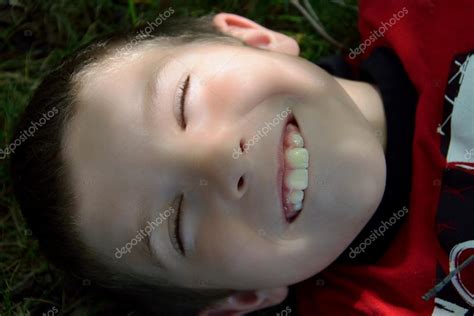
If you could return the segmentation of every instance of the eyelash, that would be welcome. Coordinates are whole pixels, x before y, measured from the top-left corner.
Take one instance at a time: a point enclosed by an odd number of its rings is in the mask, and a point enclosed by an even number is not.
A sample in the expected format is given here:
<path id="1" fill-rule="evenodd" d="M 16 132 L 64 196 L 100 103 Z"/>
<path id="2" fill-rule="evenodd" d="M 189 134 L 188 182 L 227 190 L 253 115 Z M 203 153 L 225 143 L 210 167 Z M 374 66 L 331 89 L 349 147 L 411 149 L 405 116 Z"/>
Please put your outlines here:
<path id="1" fill-rule="evenodd" d="M 177 100 L 178 100 L 179 119 L 178 120 L 179 125 L 184 129 L 186 128 L 185 109 L 184 110 L 185 104 L 185 99 L 188 86 L 189 85 L 190 75 L 188 75 L 185 81 L 183 81 L 178 90 Z"/>
<path id="2" fill-rule="evenodd" d="M 181 211 L 184 195 L 182 194 L 179 199 L 178 209 L 176 210 L 177 214 L 175 218 L 173 229 L 172 241 L 175 248 L 180 250 L 181 253 L 184 254 L 184 249 L 180 234 L 180 226 L 179 224 Z"/>

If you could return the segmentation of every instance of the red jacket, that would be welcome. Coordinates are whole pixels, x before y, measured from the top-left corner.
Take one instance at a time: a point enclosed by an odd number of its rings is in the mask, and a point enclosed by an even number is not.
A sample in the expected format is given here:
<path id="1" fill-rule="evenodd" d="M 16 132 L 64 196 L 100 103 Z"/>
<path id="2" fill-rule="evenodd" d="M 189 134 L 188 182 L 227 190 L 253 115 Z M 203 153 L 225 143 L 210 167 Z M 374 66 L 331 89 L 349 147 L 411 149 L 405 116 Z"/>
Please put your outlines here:
<path id="1" fill-rule="evenodd" d="M 409 211 L 404 222 L 381 257 L 374 262 L 356 265 L 336 262 L 316 276 L 296 285 L 298 315 L 474 315 L 474 261 L 455 274 L 443 288 L 427 300 L 421 299 L 427 292 L 474 254 L 474 0 L 360 0 L 359 25 L 361 36 L 361 46 L 352 49 L 347 59 L 356 67 L 378 47 L 383 46 L 392 49 L 401 61 L 418 94 L 412 144 L 412 162 L 411 191 L 409 195 Z"/>

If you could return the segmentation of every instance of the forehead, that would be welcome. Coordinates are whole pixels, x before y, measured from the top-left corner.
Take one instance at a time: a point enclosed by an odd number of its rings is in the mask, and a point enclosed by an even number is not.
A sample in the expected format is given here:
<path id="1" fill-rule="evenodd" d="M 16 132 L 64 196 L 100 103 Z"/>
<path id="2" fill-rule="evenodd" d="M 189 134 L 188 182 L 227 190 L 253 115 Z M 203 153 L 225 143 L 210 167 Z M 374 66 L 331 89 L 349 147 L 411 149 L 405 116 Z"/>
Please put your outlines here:
<path id="1" fill-rule="evenodd" d="M 143 126 L 143 114 L 140 107 L 144 101 L 144 89 L 155 68 L 166 55 L 167 49 L 147 49 L 135 54 L 121 58 L 113 58 L 91 68 L 81 74 L 81 83 L 77 97 L 76 111 L 68 125 L 63 137 L 64 143 L 63 152 L 71 173 L 72 186 L 78 199 L 77 212 L 77 223 L 86 243 L 102 253 L 113 256 L 115 247 L 120 247 L 135 234 L 141 218 L 138 214 L 148 208 L 136 183 L 141 180 L 137 175 L 138 168 L 145 163 L 139 159 L 147 158 L 139 141 L 144 141 L 146 136 Z"/>

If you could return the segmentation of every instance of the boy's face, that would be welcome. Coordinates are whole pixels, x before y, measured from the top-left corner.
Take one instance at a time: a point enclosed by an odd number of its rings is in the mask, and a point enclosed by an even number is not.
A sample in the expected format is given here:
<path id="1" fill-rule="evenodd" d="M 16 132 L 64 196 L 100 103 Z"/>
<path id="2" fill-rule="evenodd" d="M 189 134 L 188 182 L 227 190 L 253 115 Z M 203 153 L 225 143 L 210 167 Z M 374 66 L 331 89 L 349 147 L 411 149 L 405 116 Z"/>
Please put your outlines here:
<path id="1" fill-rule="evenodd" d="M 268 288 L 292 284 L 310 277 L 330 264 L 348 245 L 366 223 L 380 202 L 385 183 L 385 167 L 382 147 L 361 112 L 334 78 L 313 64 L 299 57 L 245 46 L 216 43 L 198 43 L 138 50 L 135 58 L 122 58 L 100 65 L 92 76 L 86 78 L 79 94 L 78 110 L 65 136 L 65 153 L 73 173 L 73 183 L 79 198 L 78 223 L 85 242 L 109 258 L 111 264 L 149 274 L 165 276 L 170 282 L 184 286 L 241 289 Z M 302 211 L 293 223 L 285 222 L 278 174 L 285 121 L 280 119 L 290 110 L 297 122 L 309 154 L 309 183 L 305 192 Z M 184 194 L 179 215 L 185 256 L 178 253 L 171 240 L 180 194 Z M 189 76 L 184 105 L 186 128 L 181 127 L 177 97 L 180 85 Z M 146 241 L 142 239 L 148 232 L 154 260 L 146 255 Z M 247 145 L 247 152 L 236 155 L 241 143 Z M 127 245 L 130 253 L 116 252 Z M 164 267 L 158 267 L 155 261 L 160 261 Z"/>

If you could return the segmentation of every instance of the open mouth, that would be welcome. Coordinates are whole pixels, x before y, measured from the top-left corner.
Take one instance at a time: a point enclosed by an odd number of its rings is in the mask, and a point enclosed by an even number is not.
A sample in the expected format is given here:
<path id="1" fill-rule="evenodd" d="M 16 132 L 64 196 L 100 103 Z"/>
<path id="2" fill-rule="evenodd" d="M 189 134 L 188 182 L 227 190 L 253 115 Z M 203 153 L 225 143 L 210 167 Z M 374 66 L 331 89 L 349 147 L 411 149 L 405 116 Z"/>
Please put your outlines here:
<path id="1" fill-rule="evenodd" d="M 299 215 L 303 208 L 305 191 L 308 186 L 308 176 L 309 154 L 306 148 L 304 148 L 304 140 L 302 136 L 297 122 L 294 116 L 290 115 L 283 129 L 279 151 L 279 160 L 280 164 L 278 172 L 278 185 L 282 187 L 280 193 L 284 215 L 287 221 L 291 224 Z"/>

